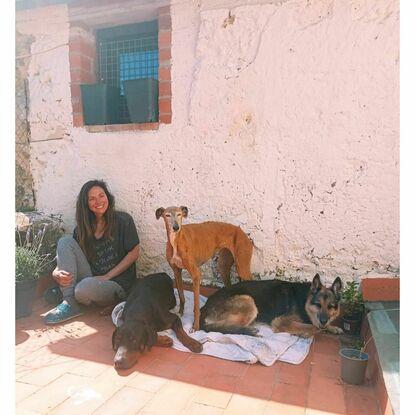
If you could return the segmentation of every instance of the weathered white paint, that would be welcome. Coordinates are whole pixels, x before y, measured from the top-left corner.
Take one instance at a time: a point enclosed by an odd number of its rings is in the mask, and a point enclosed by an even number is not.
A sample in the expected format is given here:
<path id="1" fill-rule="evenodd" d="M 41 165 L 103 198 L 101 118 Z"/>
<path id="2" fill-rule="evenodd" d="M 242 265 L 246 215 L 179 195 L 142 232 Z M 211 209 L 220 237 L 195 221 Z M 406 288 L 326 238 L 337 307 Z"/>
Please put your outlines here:
<path id="1" fill-rule="evenodd" d="M 68 47 L 68 14 L 66 6 L 56 6 L 17 13 L 17 30 L 35 36 L 29 72 L 30 100 L 30 122 L 34 141 L 57 137 L 62 140 L 33 142 L 32 161 L 38 209 L 50 213 L 61 213 L 69 230 L 74 224 L 75 198 L 82 184 L 93 177 L 107 180 L 120 208 L 132 214 L 138 226 L 142 249 L 139 267 L 142 272 L 169 270 L 164 256 L 165 230 L 162 222 L 154 219 L 157 207 L 180 204 L 189 207 L 189 222 L 220 220 L 240 225 L 254 239 L 256 247 L 253 270 L 268 278 L 285 273 L 286 277 L 310 278 L 317 271 L 330 280 L 337 274 L 346 279 L 357 278 L 369 272 L 399 273 L 399 19 L 398 2 L 394 0 L 328 1 L 202 1 L 172 1 L 172 94 L 173 122 L 155 131 L 109 133 L 90 133 L 71 125 Z M 205 276 L 210 277 L 210 267 L 205 267 Z M 34 54 L 53 47 L 51 52 Z"/>

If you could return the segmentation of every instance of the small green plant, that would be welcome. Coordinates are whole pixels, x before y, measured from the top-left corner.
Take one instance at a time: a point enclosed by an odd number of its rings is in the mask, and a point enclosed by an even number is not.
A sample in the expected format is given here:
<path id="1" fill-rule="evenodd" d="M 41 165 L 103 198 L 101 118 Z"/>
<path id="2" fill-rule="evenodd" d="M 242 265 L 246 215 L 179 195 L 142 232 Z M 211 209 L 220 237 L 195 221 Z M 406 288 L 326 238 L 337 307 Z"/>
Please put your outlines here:
<path id="1" fill-rule="evenodd" d="M 366 350 L 369 344 L 373 339 L 372 335 L 368 340 L 364 340 L 359 337 L 358 339 L 354 340 L 350 346 L 352 348 L 359 351 L 360 353 L 359 357 L 361 358 L 363 353 L 366 353 Z"/>
<path id="2" fill-rule="evenodd" d="M 358 338 L 352 342 L 351 347 L 354 349 L 361 350 L 359 351 L 364 351 L 365 347 L 365 342 L 360 337 Z"/>
<path id="3" fill-rule="evenodd" d="M 15 251 L 15 281 L 17 282 L 38 279 L 41 273 L 51 261 L 49 254 L 42 254 L 41 251 L 43 239 L 46 229 L 46 227 L 40 230 L 33 236 L 33 231 L 31 227 L 29 227 L 26 233 L 25 239 L 22 241 L 20 235 Z"/>
<path id="4" fill-rule="evenodd" d="M 351 281 L 346 283 L 346 287 L 344 289 L 342 293 L 342 301 L 344 312 L 344 317 L 349 318 L 359 318 L 363 314 L 364 308 L 363 298 L 358 286 L 358 285 L 355 281 Z"/>

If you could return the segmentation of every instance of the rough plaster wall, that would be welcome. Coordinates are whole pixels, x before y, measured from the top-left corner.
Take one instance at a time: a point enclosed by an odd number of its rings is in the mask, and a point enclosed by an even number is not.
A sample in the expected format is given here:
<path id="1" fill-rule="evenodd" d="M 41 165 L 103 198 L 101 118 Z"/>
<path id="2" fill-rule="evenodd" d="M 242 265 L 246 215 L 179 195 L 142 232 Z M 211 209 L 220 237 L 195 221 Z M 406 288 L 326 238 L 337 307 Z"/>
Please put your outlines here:
<path id="1" fill-rule="evenodd" d="M 345 279 L 358 278 L 368 272 L 399 273 L 399 120 L 399 17 L 397 1 L 270 1 L 199 1 L 172 1 L 172 68 L 173 122 L 154 131 L 91 134 L 71 126 L 67 48 L 61 47 L 50 53 L 33 57 L 33 70 L 30 77 L 32 107 L 39 117 L 31 117 L 33 139 L 45 139 L 62 130 L 62 140 L 33 143 L 33 160 L 38 206 L 45 212 L 61 213 L 69 229 L 74 225 L 75 197 L 82 183 L 91 178 L 105 178 L 116 197 L 118 207 L 132 214 L 138 226 L 142 248 L 139 268 L 142 273 L 169 269 L 164 258 L 165 234 L 163 223 L 155 220 L 154 212 L 157 207 L 179 204 L 189 206 L 189 222 L 220 220 L 240 225 L 254 239 L 256 247 L 253 270 L 265 278 L 280 277 L 310 278 L 317 271 L 330 280 L 337 274 Z M 34 15 L 26 16 L 25 29 L 36 36 L 34 47 L 40 50 L 68 40 L 67 9 L 62 6 L 48 8 L 58 27 L 44 31 Z M 47 73 L 50 91 L 46 96 L 38 88 Z M 213 277 L 209 263 L 204 269 L 206 279 Z M 61 98 L 59 108 L 53 101 Z"/>
<path id="2" fill-rule="evenodd" d="M 31 141 L 59 139 L 69 135 L 72 122 L 72 109 L 70 97 L 69 56 L 69 50 L 68 37 L 69 25 L 67 7 L 63 6 L 54 6 L 34 9 L 17 13 L 17 28 L 23 35 L 32 35 L 35 39 L 31 45 L 31 52 L 32 56 L 28 70 L 29 90 L 29 119 L 31 130 Z"/>

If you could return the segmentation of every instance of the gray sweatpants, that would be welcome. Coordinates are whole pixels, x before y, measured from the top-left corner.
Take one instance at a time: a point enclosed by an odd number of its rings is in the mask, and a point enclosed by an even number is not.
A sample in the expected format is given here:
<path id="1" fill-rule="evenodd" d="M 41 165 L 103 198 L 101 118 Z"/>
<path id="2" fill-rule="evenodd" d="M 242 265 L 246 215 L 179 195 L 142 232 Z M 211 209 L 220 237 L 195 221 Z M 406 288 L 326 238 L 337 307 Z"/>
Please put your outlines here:
<path id="1" fill-rule="evenodd" d="M 60 287 L 63 295 L 63 299 L 67 299 L 73 297 L 80 303 L 87 305 L 94 303 L 101 306 L 110 305 L 116 300 L 125 298 L 126 294 L 123 288 L 117 283 L 111 280 L 105 281 L 99 281 L 92 276 L 91 268 L 84 254 L 76 240 L 70 236 L 64 236 L 59 239 L 57 246 L 57 265 L 59 269 L 66 271 L 72 274 L 74 278 L 71 286 L 64 287 Z"/>

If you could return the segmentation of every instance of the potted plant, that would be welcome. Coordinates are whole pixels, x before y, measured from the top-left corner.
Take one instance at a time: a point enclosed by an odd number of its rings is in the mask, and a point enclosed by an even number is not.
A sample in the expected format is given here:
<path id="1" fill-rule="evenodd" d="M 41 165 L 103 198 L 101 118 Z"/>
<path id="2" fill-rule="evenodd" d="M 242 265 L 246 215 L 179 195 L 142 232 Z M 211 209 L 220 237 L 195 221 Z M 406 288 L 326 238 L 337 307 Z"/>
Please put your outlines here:
<path id="1" fill-rule="evenodd" d="M 352 384 L 358 385 L 363 383 L 365 378 L 365 374 L 369 356 L 369 355 L 363 351 L 366 349 L 367 343 L 365 344 L 360 340 L 357 342 L 361 344 L 354 347 L 347 348 L 347 347 L 340 349 L 339 354 L 341 357 L 341 377 L 343 381 L 347 383 Z"/>
<path id="2" fill-rule="evenodd" d="M 343 311 L 342 318 L 342 327 L 345 333 L 351 334 L 355 334 L 359 333 L 364 309 L 363 297 L 359 289 L 358 284 L 354 281 L 350 281 L 352 282 L 347 282 L 345 288 L 342 293 L 342 307 Z"/>
<path id="3" fill-rule="evenodd" d="M 35 236 L 31 237 L 31 228 L 29 227 L 24 241 L 20 241 L 16 244 L 15 255 L 15 293 L 16 319 L 28 316 L 32 313 L 32 307 L 35 296 L 37 281 L 43 271 L 49 263 L 50 254 L 41 254 L 41 250 L 43 238 L 45 232 L 45 228 L 41 229 Z"/>

